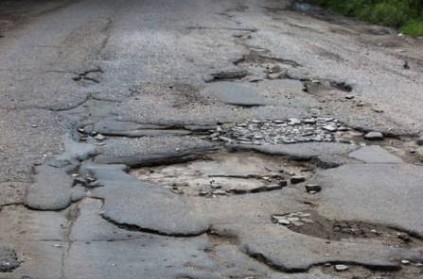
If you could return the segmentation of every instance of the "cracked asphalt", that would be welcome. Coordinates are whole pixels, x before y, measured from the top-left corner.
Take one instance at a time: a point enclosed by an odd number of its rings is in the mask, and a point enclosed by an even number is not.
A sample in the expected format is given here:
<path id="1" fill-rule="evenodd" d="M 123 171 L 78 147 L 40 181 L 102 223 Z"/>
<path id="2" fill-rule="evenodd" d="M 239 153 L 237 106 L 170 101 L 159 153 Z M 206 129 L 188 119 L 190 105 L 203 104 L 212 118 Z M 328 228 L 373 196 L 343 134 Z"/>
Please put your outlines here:
<path id="1" fill-rule="evenodd" d="M 235 279 L 423 278 L 423 93 L 423 39 L 400 36 L 393 30 L 356 21 L 328 13 L 318 8 L 285 0 L 62 0 L 1 1 L 0 9 L 0 279 L 98 279 L 110 278 Z"/>

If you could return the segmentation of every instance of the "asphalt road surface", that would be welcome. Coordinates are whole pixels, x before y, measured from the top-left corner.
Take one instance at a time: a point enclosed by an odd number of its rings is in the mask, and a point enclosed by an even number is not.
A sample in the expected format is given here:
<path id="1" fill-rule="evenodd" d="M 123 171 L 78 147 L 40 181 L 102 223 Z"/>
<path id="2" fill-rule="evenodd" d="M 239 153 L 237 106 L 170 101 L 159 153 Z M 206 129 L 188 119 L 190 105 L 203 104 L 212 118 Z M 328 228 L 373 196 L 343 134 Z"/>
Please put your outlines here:
<path id="1" fill-rule="evenodd" d="M 405 37 L 393 30 L 344 18 L 305 4 L 279 0 L 115 0 L 45 1 L 24 0 L 0 2 L 0 279 L 124 279 L 129 278 L 156 279 L 229 279 L 423 278 L 423 81 L 423 39 Z"/>

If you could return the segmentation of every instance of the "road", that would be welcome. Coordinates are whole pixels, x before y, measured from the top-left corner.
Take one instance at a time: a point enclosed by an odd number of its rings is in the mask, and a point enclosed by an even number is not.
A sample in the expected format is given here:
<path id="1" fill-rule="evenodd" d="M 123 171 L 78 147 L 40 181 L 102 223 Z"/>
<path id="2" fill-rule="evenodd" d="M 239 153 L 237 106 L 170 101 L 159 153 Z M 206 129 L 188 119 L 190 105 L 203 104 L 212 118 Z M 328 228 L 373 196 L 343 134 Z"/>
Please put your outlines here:
<path id="1" fill-rule="evenodd" d="M 5 1 L 0 6 L 0 279 L 190 278 L 272 278 L 423 278 L 423 165 L 423 112 L 423 40 L 406 37 L 392 30 L 348 19 L 305 5 L 282 0 L 143 0 L 91 0 L 45 1 L 26 0 L 17 2 Z"/>

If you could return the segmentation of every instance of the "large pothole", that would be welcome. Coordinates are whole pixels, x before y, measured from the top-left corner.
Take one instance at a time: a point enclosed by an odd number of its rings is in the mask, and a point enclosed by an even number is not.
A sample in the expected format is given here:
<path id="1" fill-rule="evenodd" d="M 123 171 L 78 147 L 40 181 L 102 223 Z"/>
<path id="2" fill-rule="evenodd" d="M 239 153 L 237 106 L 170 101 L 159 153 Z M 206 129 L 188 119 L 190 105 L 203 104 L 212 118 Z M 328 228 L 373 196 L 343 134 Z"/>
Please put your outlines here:
<path id="1" fill-rule="evenodd" d="M 152 182 L 163 185 L 176 193 L 191 196 L 196 196 L 211 197 L 242 194 L 254 193 L 279 190 L 291 183 L 295 184 L 306 181 L 312 175 L 312 167 L 303 163 L 290 162 L 285 159 L 247 152 L 240 153 L 226 153 L 210 154 L 199 160 L 193 161 L 188 163 L 146 168 L 134 169 L 131 173 L 140 180 Z"/>
<path id="2" fill-rule="evenodd" d="M 276 214 L 272 215 L 272 222 L 278 225 L 284 226 L 295 232 L 325 239 L 332 241 L 349 241 L 347 240 L 355 241 L 358 239 L 375 239 L 390 247 L 419 247 L 423 246 L 423 241 L 412 234 L 393 228 L 379 224 L 374 224 L 357 221 L 332 220 L 319 215 L 312 211 L 305 212 L 295 212 L 280 214 Z"/>

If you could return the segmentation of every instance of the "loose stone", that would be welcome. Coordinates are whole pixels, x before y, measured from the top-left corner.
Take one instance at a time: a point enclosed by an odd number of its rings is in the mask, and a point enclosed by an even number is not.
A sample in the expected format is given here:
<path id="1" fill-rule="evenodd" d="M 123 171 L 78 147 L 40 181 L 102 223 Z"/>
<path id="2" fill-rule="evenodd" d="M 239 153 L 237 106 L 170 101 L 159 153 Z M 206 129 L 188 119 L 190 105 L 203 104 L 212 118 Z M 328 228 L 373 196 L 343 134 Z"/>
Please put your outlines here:
<path id="1" fill-rule="evenodd" d="M 410 236 L 406 233 L 397 233 L 397 237 L 405 242 L 410 242 L 411 240 Z"/>
<path id="2" fill-rule="evenodd" d="M 377 113 L 382 113 L 385 111 L 383 110 L 378 108 L 374 108 L 373 111 Z"/>
<path id="3" fill-rule="evenodd" d="M 272 80 L 277 79 L 279 79 L 281 77 L 281 73 L 272 73 L 268 75 L 268 78 Z"/>
<path id="4" fill-rule="evenodd" d="M 401 262 L 403 265 L 407 265 L 411 263 L 409 262 L 411 261 L 405 259 L 401 260 Z"/>
<path id="5" fill-rule="evenodd" d="M 213 191 L 213 195 L 226 195 L 227 194 L 226 191 L 222 190 L 218 189 L 220 190 L 217 190 Z"/>
<path id="6" fill-rule="evenodd" d="M 304 182 L 307 179 L 303 176 L 296 175 L 296 176 L 291 177 L 290 181 L 291 181 L 292 184 L 296 184 Z"/>
<path id="7" fill-rule="evenodd" d="M 226 142 L 232 142 L 232 139 L 228 138 L 229 137 L 219 136 L 219 139 Z"/>
<path id="8" fill-rule="evenodd" d="M 337 131 L 338 128 L 334 125 L 327 125 L 323 126 L 323 129 L 328 131 L 333 132 Z"/>
<path id="9" fill-rule="evenodd" d="M 214 183 L 214 181 L 213 181 L 210 182 L 210 187 L 213 189 L 220 189 L 223 187 L 219 184 Z"/>
<path id="10" fill-rule="evenodd" d="M 279 183 L 279 186 L 284 187 L 288 185 L 288 181 L 286 180 L 281 180 L 283 181 L 279 181 L 278 185 Z"/>
<path id="11" fill-rule="evenodd" d="M 421 136 L 416 140 L 416 144 L 420 146 L 423 146 L 423 136 Z"/>
<path id="12" fill-rule="evenodd" d="M 97 134 L 94 138 L 98 141 L 103 141 L 107 138 L 105 136 L 101 134 Z"/>
<path id="13" fill-rule="evenodd" d="M 349 267 L 345 265 L 339 264 L 338 265 L 334 265 L 336 266 L 334 267 L 336 271 L 340 272 L 347 271 Z"/>
<path id="14" fill-rule="evenodd" d="M 88 183 L 92 183 L 96 181 L 96 178 L 90 175 L 88 175 L 86 176 L 86 180 Z"/>
<path id="15" fill-rule="evenodd" d="M 199 192 L 199 196 L 206 196 L 210 193 L 207 191 L 203 190 Z"/>
<path id="16" fill-rule="evenodd" d="M 312 118 L 307 118 L 309 119 L 305 119 L 303 122 L 306 124 L 314 124 L 318 121 L 316 119 Z"/>
<path id="17" fill-rule="evenodd" d="M 251 77 L 247 79 L 249 80 L 248 81 L 252 83 L 258 82 L 264 80 L 260 77 Z"/>
<path id="18" fill-rule="evenodd" d="M 214 130 L 210 131 L 209 137 L 212 141 L 219 140 L 230 143 L 259 145 L 268 144 L 287 144 L 313 142 L 335 142 L 341 140 L 344 134 L 336 132 L 340 130 L 346 131 L 350 130 L 332 117 L 325 117 L 315 118 L 310 117 L 305 119 L 293 118 L 286 120 L 277 119 L 270 121 L 263 121 L 253 120 L 249 122 L 240 124 L 236 124 L 232 126 L 219 126 Z"/>
<path id="19" fill-rule="evenodd" d="M 297 125 L 301 124 L 301 120 L 297 118 L 292 118 L 288 119 L 288 124 L 291 125 Z"/>
<path id="20" fill-rule="evenodd" d="M 309 184 L 305 185 L 305 188 L 308 193 L 316 193 L 321 191 L 321 186 L 317 184 Z"/>
<path id="21" fill-rule="evenodd" d="M 275 215 L 272 216 L 272 221 L 277 224 L 284 225 L 286 226 L 290 224 L 290 221 L 285 218 L 286 217 Z"/>
<path id="22" fill-rule="evenodd" d="M 86 186 L 88 184 L 86 180 L 82 178 L 78 177 L 75 177 L 74 180 L 74 182 L 83 185 L 81 186 Z"/>
<path id="23" fill-rule="evenodd" d="M 349 128 L 344 126 L 340 126 L 339 128 L 338 126 L 338 131 L 342 131 L 341 132 L 345 131 L 349 131 L 350 129 Z"/>
<path id="24" fill-rule="evenodd" d="M 334 120 L 334 118 L 332 117 L 319 117 L 318 120 L 321 121 L 326 122 L 330 122 Z"/>
<path id="25" fill-rule="evenodd" d="M 368 140 L 383 140 L 384 138 L 383 134 L 379 132 L 371 131 L 373 132 L 370 132 L 364 135 L 364 138 Z"/>

